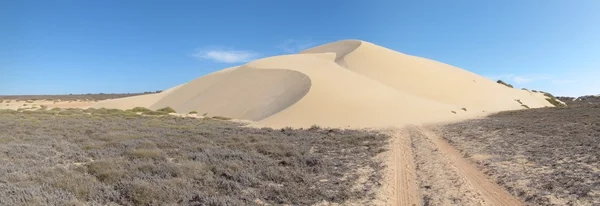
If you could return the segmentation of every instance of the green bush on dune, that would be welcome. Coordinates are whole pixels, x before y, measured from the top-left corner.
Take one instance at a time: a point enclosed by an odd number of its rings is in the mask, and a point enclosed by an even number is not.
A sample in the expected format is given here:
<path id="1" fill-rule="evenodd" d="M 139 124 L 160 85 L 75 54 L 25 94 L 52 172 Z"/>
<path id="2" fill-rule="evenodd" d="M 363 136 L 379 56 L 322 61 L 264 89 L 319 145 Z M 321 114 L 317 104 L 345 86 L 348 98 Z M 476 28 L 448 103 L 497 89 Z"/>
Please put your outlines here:
<path id="1" fill-rule="evenodd" d="M 228 120 L 231 120 L 232 118 L 220 116 L 214 116 L 211 118 L 219 120 L 226 120 L 224 121 Z"/>
<path id="2" fill-rule="evenodd" d="M 171 113 L 176 113 L 176 111 L 170 107 L 164 107 L 166 108 L 162 108 L 155 111 L 161 112 L 168 113 L 166 114 Z"/>
<path id="3" fill-rule="evenodd" d="M 564 107 L 567 105 L 559 101 L 556 97 L 551 94 L 547 92 L 539 91 L 542 93 L 543 93 L 546 98 L 547 101 L 551 104 L 556 107 Z"/>
<path id="4" fill-rule="evenodd" d="M 566 106 L 555 98 L 546 98 L 546 99 L 548 102 L 556 107 L 563 107 Z"/>
<path id="5" fill-rule="evenodd" d="M 136 112 L 139 112 L 144 113 L 149 112 L 152 110 L 142 107 L 136 107 L 130 110 L 130 111 L 138 113 Z"/>
<path id="6" fill-rule="evenodd" d="M 505 82 L 501 80 L 497 80 L 497 83 L 500 84 L 501 84 L 510 88 L 514 88 L 512 85 Z"/>

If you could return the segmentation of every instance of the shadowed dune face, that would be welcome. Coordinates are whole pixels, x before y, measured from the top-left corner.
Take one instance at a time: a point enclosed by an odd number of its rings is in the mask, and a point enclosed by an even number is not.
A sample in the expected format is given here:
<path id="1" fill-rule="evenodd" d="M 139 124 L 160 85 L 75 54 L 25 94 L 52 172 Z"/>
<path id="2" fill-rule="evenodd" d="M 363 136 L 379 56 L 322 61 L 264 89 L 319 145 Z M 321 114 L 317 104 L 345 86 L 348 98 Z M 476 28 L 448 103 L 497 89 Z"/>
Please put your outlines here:
<path id="1" fill-rule="evenodd" d="M 311 87 L 311 79 L 304 74 L 296 71 L 281 69 L 257 69 L 247 66 L 243 66 L 228 72 L 219 73 L 196 80 L 177 90 L 166 96 L 150 107 L 154 109 L 170 106 L 180 113 L 186 113 L 190 111 L 196 111 L 201 114 L 206 113 L 210 116 L 221 116 L 258 121 L 272 115 L 285 109 L 298 101 L 307 94 Z"/>

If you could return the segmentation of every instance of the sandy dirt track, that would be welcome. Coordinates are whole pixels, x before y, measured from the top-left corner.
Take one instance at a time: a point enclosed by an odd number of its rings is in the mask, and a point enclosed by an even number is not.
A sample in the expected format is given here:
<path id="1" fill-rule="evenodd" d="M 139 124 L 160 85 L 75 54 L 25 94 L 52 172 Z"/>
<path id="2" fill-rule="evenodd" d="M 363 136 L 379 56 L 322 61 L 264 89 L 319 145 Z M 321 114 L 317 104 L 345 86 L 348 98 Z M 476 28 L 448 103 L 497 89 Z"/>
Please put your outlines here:
<path id="1" fill-rule="evenodd" d="M 411 140 L 406 130 L 392 128 L 384 130 L 384 132 L 392 137 L 390 141 L 388 152 L 383 157 L 387 163 L 386 174 L 383 187 L 376 200 L 375 204 L 380 205 L 421 205 L 421 198 L 418 191 L 418 186 L 416 180 L 414 161 L 412 155 Z"/>
<path id="2" fill-rule="evenodd" d="M 496 184 L 466 159 L 455 149 L 434 133 L 428 127 L 420 126 L 409 126 L 401 129 L 389 129 L 384 131 L 393 137 L 389 150 L 385 157 L 388 162 L 387 175 L 379 198 L 376 204 L 381 205 L 488 205 L 511 206 L 523 205 L 523 203 Z"/>

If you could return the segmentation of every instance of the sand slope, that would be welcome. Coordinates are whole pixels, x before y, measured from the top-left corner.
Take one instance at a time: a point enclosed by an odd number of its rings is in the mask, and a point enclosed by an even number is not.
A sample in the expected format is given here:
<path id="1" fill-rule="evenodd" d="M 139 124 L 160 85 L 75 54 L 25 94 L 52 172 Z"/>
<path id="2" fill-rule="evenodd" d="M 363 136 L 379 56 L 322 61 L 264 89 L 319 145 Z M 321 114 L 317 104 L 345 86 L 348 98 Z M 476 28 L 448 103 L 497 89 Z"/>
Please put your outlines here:
<path id="1" fill-rule="evenodd" d="M 150 107 L 152 110 L 169 106 L 180 112 L 198 111 L 201 114 L 216 115 L 257 121 L 277 113 L 301 99 L 310 89 L 311 81 L 309 77 L 302 73 L 291 70 L 279 69 L 257 69 L 250 66 L 242 66 L 231 71 L 222 73 L 213 74 L 197 80 L 190 82 L 186 86 L 174 91 L 162 98 Z"/>
<path id="2" fill-rule="evenodd" d="M 375 127 L 437 122 L 461 119 L 484 115 L 489 112 L 524 108 L 516 100 L 532 108 L 538 107 L 551 106 L 541 94 L 509 88 L 462 69 L 423 58 L 407 55 L 366 42 L 357 40 L 346 40 L 327 44 L 303 51 L 299 54 L 276 56 L 257 60 L 241 66 L 230 68 L 201 77 L 190 82 L 157 94 L 146 95 L 100 102 L 92 106 L 125 109 L 140 106 L 156 109 L 169 106 L 181 113 L 196 111 L 201 114 L 206 113 L 210 116 L 222 116 L 257 121 L 256 125 L 280 127 L 285 126 L 306 127 L 314 124 L 335 127 Z"/>
<path id="3" fill-rule="evenodd" d="M 491 80 L 462 69 L 428 59 L 403 54 L 371 43 L 354 40 L 336 42 L 303 51 L 302 53 L 321 53 L 325 51 L 333 51 L 337 53 L 336 62 L 355 72 L 398 90 L 403 91 L 435 101 L 473 109 L 493 110 L 520 109 L 521 105 L 514 100 L 519 98 L 525 105 L 536 107 L 548 105 L 540 93 L 532 93 L 522 90 L 508 88 Z"/>

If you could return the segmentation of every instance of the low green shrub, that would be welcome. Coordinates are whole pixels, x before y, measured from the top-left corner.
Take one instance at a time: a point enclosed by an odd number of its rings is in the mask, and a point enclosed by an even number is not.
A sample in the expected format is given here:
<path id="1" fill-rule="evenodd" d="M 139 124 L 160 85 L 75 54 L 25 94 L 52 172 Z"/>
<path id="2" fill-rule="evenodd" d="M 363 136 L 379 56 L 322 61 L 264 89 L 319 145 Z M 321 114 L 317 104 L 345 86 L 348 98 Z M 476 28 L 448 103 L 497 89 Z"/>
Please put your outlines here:
<path id="1" fill-rule="evenodd" d="M 159 111 L 149 111 L 147 112 L 142 113 L 145 115 L 168 115 L 168 113 L 167 112 Z"/>
<path id="2" fill-rule="evenodd" d="M 0 114 L 17 114 L 18 112 L 14 110 L 6 109 L 0 109 Z"/>
<path id="3" fill-rule="evenodd" d="M 152 110 L 142 107 L 136 107 L 130 110 L 130 111 L 134 112 L 138 113 L 136 112 L 140 112 L 144 113 L 147 112 L 152 111 Z"/>
<path id="4" fill-rule="evenodd" d="M 546 98 L 547 101 L 551 104 L 556 107 L 564 107 L 565 105 L 560 102 L 555 98 Z"/>
<path id="5" fill-rule="evenodd" d="M 501 80 L 497 80 L 497 83 L 500 84 L 504 85 L 510 88 L 514 88 L 512 85 L 505 82 Z"/>
<path id="6" fill-rule="evenodd" d="M 196 111 L 190 111 L 189 114 L 198 114 L 198 112 Z"/>
<path id="7" fill-rule="evenodd" d="M 211 118 L 215 119 L 220 120 L 231 120 L 232 118 L 220 116 L 214 116 Z"/>
<path id="8" fill-rule="evenodd" d="M 162 108 L 155 111 L 161 112 L 168 113 L 176 113 L 176 111 L 170 107 L 164 107 L 166 108 Z"/>

